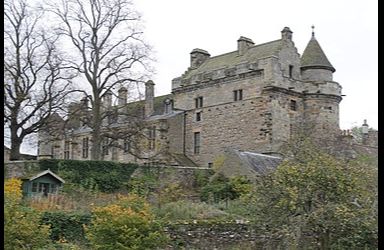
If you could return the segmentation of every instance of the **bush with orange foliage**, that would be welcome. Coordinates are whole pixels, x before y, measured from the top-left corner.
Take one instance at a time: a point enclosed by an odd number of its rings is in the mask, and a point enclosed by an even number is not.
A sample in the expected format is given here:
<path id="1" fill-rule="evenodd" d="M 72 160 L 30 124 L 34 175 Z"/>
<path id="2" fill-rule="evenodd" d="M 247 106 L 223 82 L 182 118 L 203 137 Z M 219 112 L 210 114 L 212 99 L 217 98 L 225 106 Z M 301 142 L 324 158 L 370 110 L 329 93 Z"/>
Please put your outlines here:
<path id="1" fill-rule="evenodd" d="M 24 207 L 21 203 L 22 199 L 22 191 L 21 189 L 22 181 L 18 179 L 10 179 L 5 181 L 4 186 L 4 249 L 37 249 L 48 246 L 51 243 L 49 237 L 50 231 L 49 226 L 39 224 L 41 216 L 38 212 L 33 210 L 28 207 Z"/>
<path id="2" fill-rule="evenodd" d="M 130 195 L 126 196 L 119 196 L 116 202 L 106 206 L 94 208 L 91 224 L 85 228 L 86 235 L 94 249 L 154 249 L 162 246 L 167 243 L 167 238 L 160 224 L 154 220 L 154 216 L 152 214 L 148 203 L 142 198 L 136 195 Z"/>

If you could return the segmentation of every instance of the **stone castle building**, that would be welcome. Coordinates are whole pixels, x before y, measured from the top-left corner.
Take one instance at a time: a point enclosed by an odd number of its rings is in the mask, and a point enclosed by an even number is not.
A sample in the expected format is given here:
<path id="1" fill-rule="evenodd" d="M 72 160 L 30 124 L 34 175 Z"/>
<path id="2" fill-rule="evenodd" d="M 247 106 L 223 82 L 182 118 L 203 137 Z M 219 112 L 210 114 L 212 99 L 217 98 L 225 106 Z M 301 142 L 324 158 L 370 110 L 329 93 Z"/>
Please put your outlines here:
<path id="1" fill-rule="evenodd" d="M 112 92 L 104 96 L 104 109 L 116 115 L 106 118 L 105 128 L 119 131 L 112 134 L 121 135 L 107 140 L 103 148 L 103 156 L 105 160 L 147 162 L 155 161 L 170 164 L 210 167 L 218 156 L 225 154 L 227 149 L 268 154 L 278 153 L 282 145 L 301 129 L 310 130 L 310 134 L 323 140 L 337 140 L 341 133 L 339 126 L 339 104 L 342 99 L 341 85 L 333 80 L 335 69 L 327 58 L 313 32 L 310 40 L 302 55 L 299 54 L 292 39 L 292 31 L 287 26 L 282 30 L 280 39 L 256 45 L 250 38 L 240 37 L 237 41 L 237 50 L 217 56 L 211 56 L 206 50 L 194 49 L 190 54 L 190 67 L 179 77 L 172 80 L 172 94 L 154 97 L 154 84 L 151 80 L 146 83 L 145 101 L 127 103 L 127 89 L 121 88 L 118 92 L 118 105 L 112 105 Z M 89 151 L 92 146 L 90 139 L 90 128 L 79 119 L 87 112 L 76 112 L 66 121 L 56 116 L 57 121 L 69 124 L 61 135 L 53 139 L 43 131 L 40 132 L 39 157 L 62 158 L 84 160 L 90 159 Z M 141 121 L 143 134 L 124 132 L 128 128 L 138 125 L 134 121 Z M 73 104 L 71 108 L 81 110 L 88 105 L 85 99 L 78 104 Z"/>

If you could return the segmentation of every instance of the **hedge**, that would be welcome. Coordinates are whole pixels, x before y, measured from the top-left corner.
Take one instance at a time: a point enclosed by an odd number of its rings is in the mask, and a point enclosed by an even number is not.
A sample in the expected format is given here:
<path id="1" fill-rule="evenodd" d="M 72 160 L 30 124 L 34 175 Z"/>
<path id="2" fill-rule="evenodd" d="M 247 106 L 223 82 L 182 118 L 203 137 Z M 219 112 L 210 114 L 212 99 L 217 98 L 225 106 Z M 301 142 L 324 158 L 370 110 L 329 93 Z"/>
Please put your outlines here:
<path id="1" fill-rule="evenodd" d="M 45 159 L 39 161 L 40 170 L 50 169 L 63 178 L 66 182 L 81 185 L 88 189 L 90 182 L 97 186 L 98 190 L 104 192 L 114 192 L 126 186 L 132 174 L 138 166 L 138 165 L 130 163 L 119 163 L 107 161 L 90 161 L 68 160 Z"/>
<path id="2" fill-rule="evenodd" d="M 88 225 L 91 220 L 91 214 L 75 212 L 51 211 L 45 211 L 41 219 L 41 224 L 50 225 L 51 229 L 50 237 L 52 241 L 66 240 L 67 242 L 76 243 L 80 242 L 85 243 L 85 235 L 83 225 Z"/>

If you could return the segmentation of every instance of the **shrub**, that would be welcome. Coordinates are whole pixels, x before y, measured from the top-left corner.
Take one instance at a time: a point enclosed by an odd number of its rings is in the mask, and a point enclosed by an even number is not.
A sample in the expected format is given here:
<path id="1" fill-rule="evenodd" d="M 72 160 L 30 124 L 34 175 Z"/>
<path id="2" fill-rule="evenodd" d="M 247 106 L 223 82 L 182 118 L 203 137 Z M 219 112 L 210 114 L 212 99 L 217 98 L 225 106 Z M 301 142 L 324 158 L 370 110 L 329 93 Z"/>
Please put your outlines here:
<path id="1" fill-rule="evenodd" d="M 50 225 L 51 229 L 50 237 L 52 241 L 78 242 L 85 243 L 85 235 L 83 225 L 88 225 L 91 219 L 91 215 L 82 213 L 74 212 L 69 213 L 61 211 L 55 211 L 53 212 L 45 212 L 40 220 L 42 224 Z"/>
<path id="2" fill-rule="evenodd" d="M 226 218 L 229 216 L 224 212 L 208 204 L 204 203 L 197 203 L 189 201 L 176 201 L 178 202 L 173 202 L 165 204 L 160 208 L 154 209 L 157 216 L 166 220 L 173 221 L 182 220 L 182 221 L 186 220 L 201 219 Z"/>
<path id="3" fill-rule="evenodd" d="M 344 161 L 335 158 L 318 150 L 307 147 L 300 153 L 298 158 L 283 162 L 271 176 L 265 177 L 257 186 L 253 204 L 259 208 L 255 217 L 259 219 L 258 224 L 264 225 L 269 235 L 278 237 L 300 248 L 310 248 L 304 244 L 318 245 L 322 249 L 377 249 L 377 212 L 376 208 L 377 200 L 377 167 L 368 165 L 362 162 Z"/>
<path id="4" fill-rule="evenodd" d="M 184 195 L 184 191 L 179 183 L 170 183 L 166 185 L 165 185 L 162 189 L 158 191 L 158 204 L 161 205 L 167 203 L 176 201 L 182 199 Z"/>
<path id="5" fill-rule="evenodd" d="M 202 188 L 201 192 L 200 197 L 202 201 L 210 201 L 219 202 L 225 200 L 231 200 L 236 199 L 243 195 L 250 193 L 252 186 L 249 180 L 243 177 L 236 177 L 229 179 L 221 174 L 217 174 L 212 181 Z"/>
<path id="6" fill-rule="evenodd" d="M 117 202 L 103 207 L 96 207 L 93 211 L 93 215 L 90 226 L 86 226 L 86 235 L 90 242 L 92 249 L 154 249 L 162 246 L 166 243 L 167 239 L 160 224 L 154 221 L 154 218 L 150 211 L 149 206 L 144 199 L 134 195 L 124 196 L 120 196 Z"/>
<path id="7" fill-rule="evenodd" d="M 47 246 L 50 243 L 49 238 L 49 226 L 39 224 L 40 220 L 40 214 L 37 212 L 27 207 L 21 205 L 22 192 L 21 191 L 21 181 L 16 179 L 12 179 L 5 181 L 4 188 L 4 241 L 4 249 L 36 249 Z"/>

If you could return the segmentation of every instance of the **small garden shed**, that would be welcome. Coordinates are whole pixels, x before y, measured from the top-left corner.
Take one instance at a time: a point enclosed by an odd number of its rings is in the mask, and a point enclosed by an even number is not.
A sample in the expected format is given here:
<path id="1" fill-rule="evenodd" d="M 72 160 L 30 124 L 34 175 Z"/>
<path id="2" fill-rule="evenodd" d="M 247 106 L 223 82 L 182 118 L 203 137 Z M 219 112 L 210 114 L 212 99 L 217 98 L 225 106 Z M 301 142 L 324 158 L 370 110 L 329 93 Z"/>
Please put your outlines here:
<path id="1" fill-rule="evenodd" d="M 23 181 L 23 192 L 24 196 L 28 197 L 35 196 L 48 196 L 48 194 L 57 194 L 59 190 L 63 185 L 65 181 L 57 175 L 53 173 L 50 169 L 43 171 L 29 178 L 24 178 Z"/>

